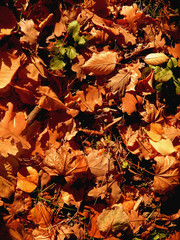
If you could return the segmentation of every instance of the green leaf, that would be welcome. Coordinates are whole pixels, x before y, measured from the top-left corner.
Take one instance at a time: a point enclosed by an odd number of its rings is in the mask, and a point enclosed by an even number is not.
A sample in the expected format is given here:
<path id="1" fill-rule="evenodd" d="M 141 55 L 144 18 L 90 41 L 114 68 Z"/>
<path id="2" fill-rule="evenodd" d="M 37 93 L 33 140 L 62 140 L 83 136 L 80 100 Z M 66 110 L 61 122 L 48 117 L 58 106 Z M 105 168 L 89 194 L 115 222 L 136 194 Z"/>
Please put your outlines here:
<path id="1" fill-rule="evenodd" d="M 178 61 L 173 57 L 171 57 L 168 62 L 167 65 L 168 68 L 173 69 L 171 68 L 176 68 L 178 65 Z"/>
<path id="2" fill-rule="evenodd" d="M 51 71 L 52 70 L 58 70 L 63 68 L 66 64 L 64 61 L 57 56 L 55 56 L 51 59 L 50 64 Z"/>
<path id="3" fill-rule="evenodd" d="M 83 46 L 84 45 L 86 44 L 86 40 L 84 36 L 74 35 L 74 37 L 73 37 L 75 42 L 79 45 Z"/>
<path id="4" fill-rule="evenodd" d="M 172 78 L 173 77 L 173 73 L 170 69 L 166 68 L 163 69 L 157 73 L 155 74 L 154 79 L 159 82 L 166 82 Z"/>
<path id="5" fill-rule="evenodd" d="M 176 94 L 179 95 L 180 95 L 180 79 L 178 79 L 175 81 L 174 82 L 176 89 Z"/>
<path id="6" fill-rule="evenodd" d="M 61 48 L 63 44 L 63 40 L 57 40 L 55 46 L 59 48 L 60 46 Z"/>
<path id="7" fill-rule="evenodd" d="M 156 90 L 157 92 L 161 92 L 162 91 L 163 83 L 158 83 L 156 86 Z"/>
<path id="8" fill-rule="evenodd" d="M 77 58 L 75 57 L 79 54 L 75 51 L 77 50 L 72 46 L 69 46 L 66 48 L 67 52 L 66 53 L 69 58 L 72 59 Z"/>
<path id="9" fill-rule="evenodd" d="M 78 35 L 80 30 L 80 26 L 78 22 L 75 20 L 71 22 L 70 22 L 67 29 L 68 33 L 74 38 L 74 36 Z"/>

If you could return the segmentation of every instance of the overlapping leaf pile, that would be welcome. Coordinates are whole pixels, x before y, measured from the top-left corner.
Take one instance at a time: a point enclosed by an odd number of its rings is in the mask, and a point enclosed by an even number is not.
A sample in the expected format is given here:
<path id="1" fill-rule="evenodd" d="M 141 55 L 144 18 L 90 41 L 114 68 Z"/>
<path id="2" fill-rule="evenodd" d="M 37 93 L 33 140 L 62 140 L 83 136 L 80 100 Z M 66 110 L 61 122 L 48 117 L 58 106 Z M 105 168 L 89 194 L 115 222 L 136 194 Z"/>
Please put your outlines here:
<path id="1" fill-rule="evenodd" d="M 36 1 L 21 0 L 13 1 L 3 0 L 0 7 L 0 208 L 1 216 L 0 235 L 2 239 L 132 239 L 179 239 L 178 226 L 180 212 L 175 202 L 179 188 L 180 166 L 179 152 L 180 148 L 179 110 L 180 82 L 179 74 L 180 42 L 177 20 L 180 15 L 168 5 L 163 5 L 164 16 L 153 18 L 142 11 L 144 6 L 130 0 L 124 1 L 87 0 L 83 2 L 50 0 Z"/>

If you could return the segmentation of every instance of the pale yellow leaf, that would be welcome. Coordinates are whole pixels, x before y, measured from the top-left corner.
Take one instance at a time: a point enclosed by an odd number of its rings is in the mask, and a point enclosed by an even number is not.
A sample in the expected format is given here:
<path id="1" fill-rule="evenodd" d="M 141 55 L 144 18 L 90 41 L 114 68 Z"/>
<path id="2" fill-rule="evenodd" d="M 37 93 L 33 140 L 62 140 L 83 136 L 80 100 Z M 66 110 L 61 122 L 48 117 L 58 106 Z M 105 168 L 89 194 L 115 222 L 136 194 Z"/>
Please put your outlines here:
<path id="1" fill-rule="evenodd" d="M 168 155 L 172 153 L 177 151 L 174 147 L 171 140 L 169 139 L 161 139 L 161 140 L 157 142 L 153 141 L 150 139 L 149 141 L 151 145 L 155 148 L 156 151 L 163 155 Z"/>
<path id="2" fill-rule="evenodd" d="M 145 62 L 146 63 L 150 65 L 159 65 L 168 61 L 169 57 L 167 56 L 163 53 L 151 53 L 147 55 L 144 60 Z"/>

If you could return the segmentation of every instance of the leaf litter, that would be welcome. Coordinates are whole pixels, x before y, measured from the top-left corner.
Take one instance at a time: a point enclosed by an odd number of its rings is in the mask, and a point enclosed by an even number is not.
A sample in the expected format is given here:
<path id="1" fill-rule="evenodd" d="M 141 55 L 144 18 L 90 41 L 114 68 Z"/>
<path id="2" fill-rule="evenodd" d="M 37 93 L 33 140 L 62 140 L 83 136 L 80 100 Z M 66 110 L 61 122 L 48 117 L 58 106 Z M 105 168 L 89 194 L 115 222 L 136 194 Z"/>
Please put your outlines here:
<path id="1" fill-rule="evenodd" d="M 170 2 L 156 1 L 157 17 L 151 12 L 152 4 L 139 1 L 78 1 L 40 1 L 18 0 L 12 2 L 2 1 L 0 8 L 0 78 L 0 213 L 1 217 L 0 237 L 6 239 L 79 239 L 178 239 L 179 206 L 175 202 L 179 189 L 180 134 L 179 109 L 180 81 L 179 74 L 179 34 L 177 21 L 179 17 L 178 12 Z"/>

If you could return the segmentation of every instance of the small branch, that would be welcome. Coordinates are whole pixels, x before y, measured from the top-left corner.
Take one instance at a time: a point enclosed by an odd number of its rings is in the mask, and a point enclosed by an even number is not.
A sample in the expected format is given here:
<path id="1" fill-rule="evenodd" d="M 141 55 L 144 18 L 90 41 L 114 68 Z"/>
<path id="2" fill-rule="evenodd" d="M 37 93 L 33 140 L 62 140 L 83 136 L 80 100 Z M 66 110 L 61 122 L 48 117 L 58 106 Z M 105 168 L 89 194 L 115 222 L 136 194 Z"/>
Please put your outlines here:
<path id="1" fill-rule="evenodd" d="M 32 110 L 28 116 L 27 120 L 27 124 L 30 125 L 35 119 L 37 115 L 42 109 L 41 107 L 40 109 L 40 107 L 36 105 L 34 109 Z"/>

